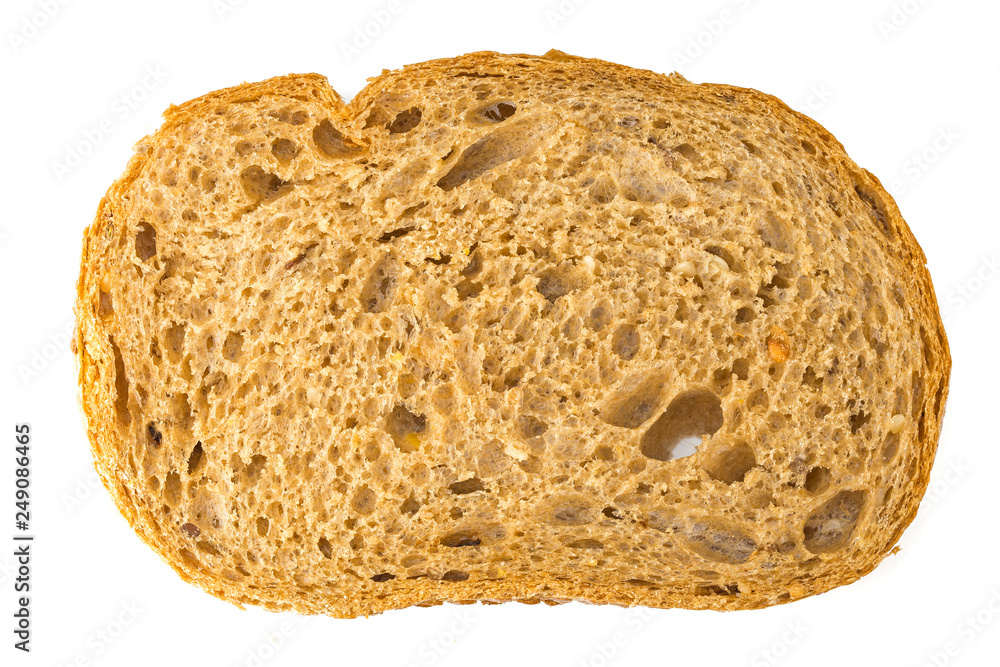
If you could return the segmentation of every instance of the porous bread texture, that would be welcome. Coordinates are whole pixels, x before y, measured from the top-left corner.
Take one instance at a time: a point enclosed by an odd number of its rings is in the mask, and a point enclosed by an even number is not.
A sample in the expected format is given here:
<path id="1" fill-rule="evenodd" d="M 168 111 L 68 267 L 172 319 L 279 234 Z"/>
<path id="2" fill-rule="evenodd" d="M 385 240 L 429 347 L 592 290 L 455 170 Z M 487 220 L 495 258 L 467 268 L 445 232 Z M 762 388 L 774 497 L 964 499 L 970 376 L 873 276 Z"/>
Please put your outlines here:
<path id="1" fill-rule="evenodd" d="M 567 601 L 732 610 L 787 602 L 854 581 L 888 555 L 917 510 L 934 455 L 947 393 L 950 357 L 923 253 L 879 180 L 855 164 L 828 131 L 769 95 L 560 54 L 503 56 L 490 51 L 383 72 L 346 106 L 320 75 L 292 75 L 223 90 L 167 110 L 162 128 L 139 143 L 125 174 L 108 192 L 85 236 L 77 305 L 80 384 L 97 468 L 125 518 L 181 577 L 232 603 L 347 617 L 445 601 Z"/>

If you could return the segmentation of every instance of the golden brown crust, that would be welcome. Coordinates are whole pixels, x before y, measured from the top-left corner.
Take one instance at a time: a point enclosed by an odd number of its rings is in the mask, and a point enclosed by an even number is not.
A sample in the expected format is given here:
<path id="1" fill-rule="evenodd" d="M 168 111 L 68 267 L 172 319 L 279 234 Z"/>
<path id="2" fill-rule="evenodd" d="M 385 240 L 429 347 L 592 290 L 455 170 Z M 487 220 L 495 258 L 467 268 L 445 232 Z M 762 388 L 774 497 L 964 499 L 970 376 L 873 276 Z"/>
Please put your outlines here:
<path id="1" fill-rule="evenodd" d="M 182 578 L 235 605 L 254 604 L 270 609 L 353 617 L 409 606 L 468 601 L 556 602 L 574 600 L 614 604 L 725 610 L 760 607 L 790 601 L 854 581 L 873 569 L 892 548 L 914 516 L 928 481 L 947 397 L 951 360 L 924 254 L 892 200 L 875 177 L 851 161 L 840 144 L 822 127 L 770 95 L 730 86 L 690 84 L 677 75 L 666 76 L 610 63 L 552 52 L 543 56 L 520 56 L 481 52 L 409 66 L 375 77 L 347 106 L 319 74 L 293 75 L 221 90 L 168 109 L 161 129 L 140 142 L 124 174 L 111 187 L 99 205 L 95 221 L 85 232 L 77 293 L 75 342 L 79 361 L 79 381 L 96 468 L 122 514 L 135 530 Z M 860 196 L 876 196 L 886 236 L 877 240 L 911 269 L 897 279 L 907 283 L 904 291 L 920 300 L 911 306 L 924 351 L 923 393 L 912 418 L 920 420 L 919 452 L 913 459 L 908 487 L 894 490 L 903 498 L 886 541 L 882 531 L 856 549 L 860 555 L 844 567 L 814 581 L 807 578 L 783 591 L 755 590 L 741 582 L 739 594 L 683 592 L 669 585 L 655 586 L 644 581 L 618 582 L 613 576 L 596 583 L 538 574 L 446 582 L 425 577 L 394 580 L 391 595 L 345 597 L 323 590 L 239 585 L 214 571 L 185 561 L 165 537 L 133 455 L 138 446 L 116 412 L 116 363 L 132 364 L 129 352 L 115 352 L 113 336 L 126 334 L 102 321 L 98 314 L 103 274 L 107 270 L 103 255 L 112 243 L 102 241 L 122 232 L 114 226 L 129 219 L 133 199 L 145 196 L 135 185 L 156 155 L 183 127 L 229 106 L 271 95 L 292 99 L 301 98 L 322 107 L 348 127 L 360 127 L 362 113 L 372 108 L 384 92 L 394 90 L 401 81 L 459 77 L 464 72 L 508 76 L 521 72 L 544 71 L 555 63 L 572 79 L 615 80 L 623 90 L 676 92 L 683 87 L 694 97 L 732 98 L 743 115 L 769 114 L 792 128 L 795 134 L 824 145 L 831 162 L 842 165 L 856 176 Z M 366 146 L 364 138 L 354 134 L 358 146 Z M 129 358 L 120 362 L 115 354 Z"/>

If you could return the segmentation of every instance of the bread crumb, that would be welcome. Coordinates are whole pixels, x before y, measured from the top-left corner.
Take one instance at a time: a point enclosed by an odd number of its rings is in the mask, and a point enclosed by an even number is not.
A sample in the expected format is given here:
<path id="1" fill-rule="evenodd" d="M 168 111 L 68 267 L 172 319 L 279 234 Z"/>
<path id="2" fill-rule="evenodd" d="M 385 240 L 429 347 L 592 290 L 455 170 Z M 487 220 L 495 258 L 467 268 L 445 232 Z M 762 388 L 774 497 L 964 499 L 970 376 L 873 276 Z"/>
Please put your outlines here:
<path id="1" fill-rule="evenodd" d="M 518 449 L 512 444 L 508 443 L 503 450 L 505 454 L 518 461 L 522 462 L 528 459 L 528 454 Z"/>
<path id="2" fill-rule="evenodd" d="M 896 414 L 891 417 L 889 424 L 889 430 L 895 434 L 900 432 L 905 424 L 905 417 L 901 414 Z"/>
<path id="3" fill-rule="evenodd" d="M 684 261 L 675 265 L 671 270 L 671 272 L 676 273 L 687 279 L 694 278 L 697 274 L 695 265 L 689 261 Z"/>

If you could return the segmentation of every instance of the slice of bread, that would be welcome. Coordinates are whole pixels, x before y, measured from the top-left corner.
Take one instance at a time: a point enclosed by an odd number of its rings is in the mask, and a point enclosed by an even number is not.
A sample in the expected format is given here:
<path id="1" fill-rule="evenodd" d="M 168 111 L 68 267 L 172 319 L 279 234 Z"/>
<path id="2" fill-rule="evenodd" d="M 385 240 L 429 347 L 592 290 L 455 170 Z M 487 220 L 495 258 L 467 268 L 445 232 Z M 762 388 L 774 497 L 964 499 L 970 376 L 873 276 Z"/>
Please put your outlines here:
<path id="1" fill-rule="evenodd" d="M 928 480 L 947 394 L 951 359 L 923 254 L 888 193 L 821 126 L 763 93 L 549 52 L 544 56 L 479 53 L 384 72 L 346 105 L 319 75 L 292 75 L 223 90 L 166 110 L 164 126 L 140 142 L 124 176 L 111 186 L 85 236 L 77 304 L 79 377 L 97 469 L 128 522 L 183 578 L 232 603 L 347 617 L 445 601 L 567 601 L 731 610 L 784 603 L 854 581 L 888 555 L 914 516 Z"/>

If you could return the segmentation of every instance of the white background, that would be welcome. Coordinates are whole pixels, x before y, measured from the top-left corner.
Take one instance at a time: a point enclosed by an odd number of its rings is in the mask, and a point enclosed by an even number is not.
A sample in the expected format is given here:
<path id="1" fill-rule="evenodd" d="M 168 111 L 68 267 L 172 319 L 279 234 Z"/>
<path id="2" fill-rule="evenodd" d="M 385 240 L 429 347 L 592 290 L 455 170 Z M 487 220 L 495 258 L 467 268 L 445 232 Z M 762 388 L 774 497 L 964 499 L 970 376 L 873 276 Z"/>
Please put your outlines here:
<path id="1" fill-rule="evenodd" d="M 0 11 L 1 113 L 0 290 L 3 338 L 0 374 L 0 628 L 2 664 L 61 665 L 506 665 L 520 663 L 562 665 L 993 665 L 1000 650 L 1000 588 L 997 483 L 1000 449 L 996 416 L 1000 226 L 995 201 L 998 189 L 998 2 L 966 0 L 743 0 L 630 2 L 623 0 L 504 1 L 362 0 L 347 3 L 255 0 L 111 1 L 5 0 Z M 693 81 L 723 82 L 760 89 L 815 117 L 844 144 L 852 157 L 886 182 L 928 256 L 955 359 L 945 427 L 928 495 L 896 554 L 858 583 L 792 604 L 760 611 L 731 613 L 625 609 L 570 604 L 555 608 L 519 605 L 415 608 L 351 621 L 238 610 L 184 583 L 134 536 L 96 480 L 78 406 L 74 362 L 68 344 L 81 235 L 105 190 L 124 168 L 134 143 L 158 126 L 162 109 L 221 87 L 293 72 L 323 72 L 346 100 L 382 69 L 481 49 L 541 54 L 551 48 L 663 72 L 678 70 Z M 12 650 L 14 423 L 29 422 L 34 429 L 33 653 Z M 375 12 L 386 25 L 369 24 L 373 36 L 354 44 Z"/>

